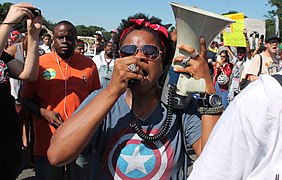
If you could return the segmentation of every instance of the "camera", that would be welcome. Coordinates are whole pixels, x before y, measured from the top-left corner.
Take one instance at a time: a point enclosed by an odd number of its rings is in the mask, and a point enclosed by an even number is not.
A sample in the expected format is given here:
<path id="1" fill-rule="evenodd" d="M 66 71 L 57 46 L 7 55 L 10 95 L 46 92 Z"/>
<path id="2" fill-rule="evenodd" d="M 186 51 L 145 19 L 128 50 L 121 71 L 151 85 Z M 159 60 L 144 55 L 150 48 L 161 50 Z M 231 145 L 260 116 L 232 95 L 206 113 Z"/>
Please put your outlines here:
<path id="1" fill-rule="evenodd" d="M 29 9 L 35 17 L 38 16 L 42 15 L 41 14 L 41 10 L 40 10 L 36 8 L 34 9 Z"/>

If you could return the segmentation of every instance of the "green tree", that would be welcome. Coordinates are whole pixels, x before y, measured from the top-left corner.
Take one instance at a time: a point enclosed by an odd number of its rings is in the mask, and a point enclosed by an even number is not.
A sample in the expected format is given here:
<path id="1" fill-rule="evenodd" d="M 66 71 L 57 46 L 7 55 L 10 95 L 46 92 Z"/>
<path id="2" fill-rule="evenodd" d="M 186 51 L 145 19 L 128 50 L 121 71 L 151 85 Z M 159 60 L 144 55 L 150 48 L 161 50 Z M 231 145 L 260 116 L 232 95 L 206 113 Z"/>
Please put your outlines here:
<path id="1" fill-rule="evenodd" d="M 84 25 L 78 25 L 77 27 L 76 25 L 77 34 L 81 36 L 91 36 L 92 33 L 90 29 Z"/>
<path id="2" fill-rule="evenodd" d="M 229 10 L 231 11 L 221 14 L 224 15 L 233 14 L 237 14 L 238 12 L 233 10 Z M 244 13 L 244 18 L 249 18 L 245 15 Z"/>
<path id="3" fill-rule="evenodd" d="M 222 13 L 222 15 L 234 14 L 237 14 L 239 12 L 232 10 L 228 11 L 230 12 Z"/>
<path id="4" fill-rule="evenodd" d="M 281 37 L 282 29 L 281 25 L 282 23 L 282 1 L 280 0 L 268 0 L 267 4 L 276 9 L 268 11 L 268 15 L 265 16 L 269 19 L 266 20 L 266 35 L 273 35 L 275 32 L 275 16 L 278 16 L 279 18 L 279 22 L 280 26 L 279 28 L 280 32 L 279 36 Z"/>
<path id="5" fill-rule="evenodd" d="M 94 36 L 94 35 L 96 31 L 100 31 L 104 34 L 106 32 L 104 28 L 96 26 L 91 25 L 91 26 L 88 27 L 91 33 L 90 36 Z"/>
<path id="6" fill-rule="evenodd" d="M 91 26 L 93 25 L 86 27 L 88 26 L 82 25 L 78 25 L 76 26 L 77 32 L 77 34 L 80 36 L 94 36 L 95 32 L 97 31 L 101 31 L 105 37 L 105 33 L 107 33 L 104 28 L 96 26 Z"/>
<path id="7" fill-rule="evenodd" d="M 55 23 L 54 23 L 49 20 L 46 20 L 43 16 L 42 23 L 43 24 L 49 29 L 53 31 L 53 29 L 55 25 Z"/>
<path id="8" fill-rule="evenodd" d="M 3 22 L 8 12 L 11 5 L 14 5 L 12 3 L 6 2 L 2 4 L 0 4 L 0 21 Z"/>

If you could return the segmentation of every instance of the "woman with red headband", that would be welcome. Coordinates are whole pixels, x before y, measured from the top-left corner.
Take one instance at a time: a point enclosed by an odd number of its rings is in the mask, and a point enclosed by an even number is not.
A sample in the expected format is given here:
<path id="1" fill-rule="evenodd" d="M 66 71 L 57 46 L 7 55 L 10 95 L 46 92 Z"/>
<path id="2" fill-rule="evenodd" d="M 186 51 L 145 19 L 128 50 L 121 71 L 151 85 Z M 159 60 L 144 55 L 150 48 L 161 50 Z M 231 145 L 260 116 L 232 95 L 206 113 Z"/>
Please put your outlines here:
<path id="1" fill-rule="evenodd" d="M 83 103 L 77 113 L 57 129 L 53 137 L 48 153 L 48 157 L 51 164 L 59 166 L 72 161 L 90 141 L 94 149 L 90 179 L 182 179 L 187 177 L 187 164 L 186 145 L 191 145 L 199 156 L 214 125 L 219 117 L 219 113 L 203 114 L 200 119 L 194 98 L 187 109 L 181 110 L 174 110 L 161 102 L 160 98 L 165 77 L 172 61 L 182 61 L 186 57 L 177 57 L 173 59 L 174 48 L 166 28 L 161 24 L 161 20 L 155 17 L 149 18 L 143 14 L 137 14 L 121 22 L 116 38 L 119 46 L 119 57 L 116 61 L 112 78 L 109 85 L 99 92 L 92 93 Z M 204 59 L 205 49 L 204 40 L 201 38 L 201 51 L 198 55 L 193 47 L 186 45 L 181 45 L 177 47 L 194 55 L 186 68 L 173 69 L 177 72 L 190 73 L 196 79 L 202 78 L 206 79 L 206 92 L 210 94 L 215 92 L 209 72 L 208 65 Z"/>

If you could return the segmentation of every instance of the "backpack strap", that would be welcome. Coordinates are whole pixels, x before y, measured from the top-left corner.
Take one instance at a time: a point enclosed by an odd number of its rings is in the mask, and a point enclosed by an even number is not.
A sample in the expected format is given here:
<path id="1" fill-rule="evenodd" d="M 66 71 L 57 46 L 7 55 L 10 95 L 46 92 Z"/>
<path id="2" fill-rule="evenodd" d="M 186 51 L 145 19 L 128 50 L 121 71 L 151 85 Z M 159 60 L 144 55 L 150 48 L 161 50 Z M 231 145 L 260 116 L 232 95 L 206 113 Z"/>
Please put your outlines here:
<path id="1" fill-rule="evenodd" d="M 274 74 L 274 75 L 271 76 L 276 79 L 282 87 L 282 75 L 278 74 Z"/>

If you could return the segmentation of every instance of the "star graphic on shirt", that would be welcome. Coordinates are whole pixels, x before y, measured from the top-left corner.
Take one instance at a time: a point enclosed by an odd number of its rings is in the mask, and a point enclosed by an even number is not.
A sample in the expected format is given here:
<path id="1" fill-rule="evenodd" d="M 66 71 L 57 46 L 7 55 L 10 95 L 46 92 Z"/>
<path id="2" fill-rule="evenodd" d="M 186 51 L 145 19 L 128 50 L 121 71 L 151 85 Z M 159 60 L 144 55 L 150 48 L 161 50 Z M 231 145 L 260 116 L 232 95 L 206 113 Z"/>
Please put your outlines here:
<path id="1" fill-rule="evenodd" d="M 121 156 L 128 164 L 127 168 L 125 172 L 125 174 L 126 174 L 136 169 L 140 171 L 145 174 L 147 174 L 147 172 L 144 165 L 153 155 L 141 155 L 140 152 L 139 146 L 136 146 L 132 155 L 127 155 L 121 154 Z"/>

